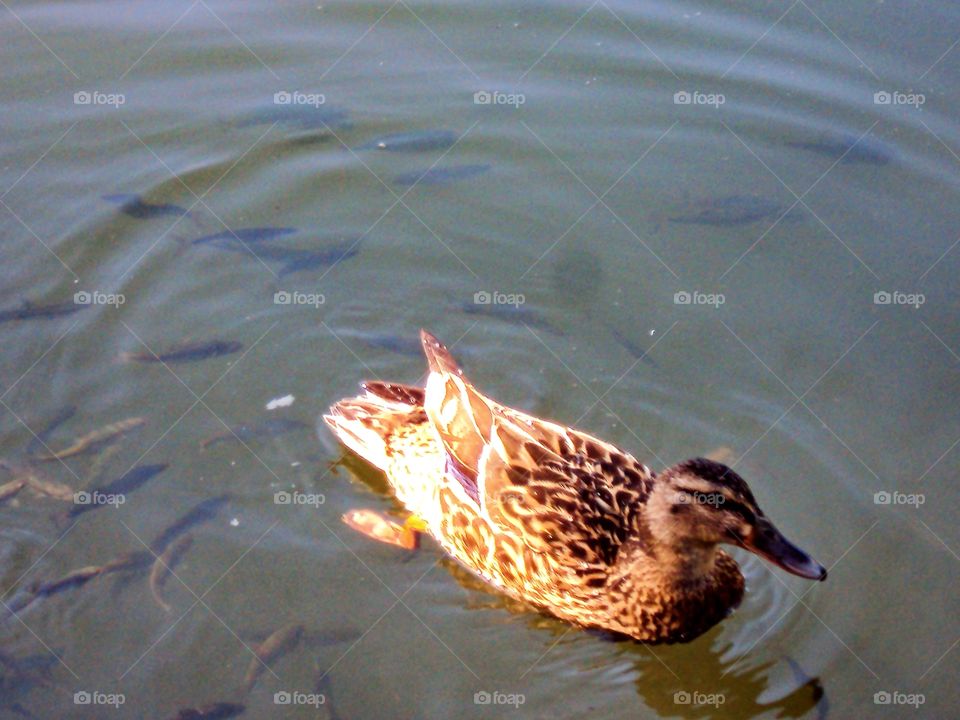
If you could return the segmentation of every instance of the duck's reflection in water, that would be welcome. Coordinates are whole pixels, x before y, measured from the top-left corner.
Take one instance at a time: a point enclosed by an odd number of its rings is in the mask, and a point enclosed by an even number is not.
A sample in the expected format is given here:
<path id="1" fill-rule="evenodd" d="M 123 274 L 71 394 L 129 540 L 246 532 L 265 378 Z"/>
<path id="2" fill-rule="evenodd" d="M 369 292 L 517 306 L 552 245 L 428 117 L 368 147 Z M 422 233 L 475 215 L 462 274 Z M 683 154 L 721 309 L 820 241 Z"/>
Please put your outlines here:
<path id="1" fill-rule="evenodd" d="M 467 592 L 466 607 L 471 609 L 504 610 L 527 616 L 524 621 L 529 627 L 548 632 L 561 639 L 552 639 L 545 647 L 556 643 L 557 649 L 572 642 L 582 642 L 585 635 L 610 645 L 610 653 L 603 662 L 612 663 L 626 659 L 633 665 L 637 692 L 645 705 L 662 717 L 705 718 L 748 718 L 775 712 L 776 718 L 827 717 L 829 706 L 825 688 L 818 677 L 809 677 L 795 660 L 785 655 L 782 659 L 753 664 L 729 643 L 720 643 L 724 625 L 718 625 L 691 643 L 668 645 L 647 645 L 607 633 L 577 629 L 548 615 L 538 613 L 528 605 L 491 591 L 481 580 L 452 560 L 446 558 L 442 564 Z M 778 699 L 768 699 L 774 690 L 770 678 L 774 669 L 780 678 L 786 671 L 793 680 L 792 689 Z"/>

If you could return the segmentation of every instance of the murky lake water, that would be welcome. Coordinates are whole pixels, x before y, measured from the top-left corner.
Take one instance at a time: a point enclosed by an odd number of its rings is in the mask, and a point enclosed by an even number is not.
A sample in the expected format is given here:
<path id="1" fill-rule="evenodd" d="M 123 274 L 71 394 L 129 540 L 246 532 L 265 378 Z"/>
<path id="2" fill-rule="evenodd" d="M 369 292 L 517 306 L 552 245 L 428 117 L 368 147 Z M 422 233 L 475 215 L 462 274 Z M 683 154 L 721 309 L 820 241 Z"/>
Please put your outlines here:
<path id="1" fill-rule="evenodd" d="M 42 438 L 51 450 L 124 417 L 147 419 L 108 449 L 41 464 L 44 478 L 73 487 L 101 486 L 138 464 L 168 464 L 120 504 L 66 517 L 68 503 L 23 489 L 0 508 L 0 597 L 10 610 L 0 627 L 0 716 L 172 718 L 179 710 L 219 702 L 243 703 L 248 717 L 415 718 L 948 717 L 956 714 L 960 631 L 957 414 L 960 362 L 957 292 L 960 167 L 960 10 L 935 3 L 502 3 L 16 2 L 0 9 L 0 187 L 2 310 L 87 300 L 75 313 L 2 322 L 2 454 L 12 465 L 27 460 L 27 445 L 70 406 L 75 414 Z M 452 345 L 479 386 L 497 399 L 605 437 L 657 468 L 725 446 L 771 519 L 830 569 L 828 582 L 812 585 L 735 549 L 747 577 L 748 593 L 735 615 L 690 645 L 665 647 L 614 644 L 508 603 L 463 576 L 430 542 L 411 556 L 356 535 L 338 520 L 348 508 L 392 509 L 379 478 L 347 459 L 316 418 L 370 376 L 415 383 L 426 368 L 415 341 L 422 326 Z M 112 573 L 17 608 L 38 584 L 139 551 L 198 503 L 225 493 L 227 502 L 189 529 L 195 540 L 155 602 L 144 569 Z M 242 686 L 256 643 L 289 622 L 303 624 L 309 636 L 271 662 L 249 693 Z M 120 353 L 156 353 L 213 340 L 243 344 L 240 352 L 169 364 L 117 361 Z M 265 226 L 297 230 L 267 238 L 201 237 Z M 324 695 L 324 706 L 276 704 L 277 692 L 303 693 L 297 703 Z M 484 291 L 492 301 L 524 299 L 520 312 L 474 301 Z M 282 504 L 275 493 L 296 491 L 315 504 Z M 267 402 L 288 395 L 294 404 L 267 411 Z M 201 446 L 229 426 L 239 434 Z"/>

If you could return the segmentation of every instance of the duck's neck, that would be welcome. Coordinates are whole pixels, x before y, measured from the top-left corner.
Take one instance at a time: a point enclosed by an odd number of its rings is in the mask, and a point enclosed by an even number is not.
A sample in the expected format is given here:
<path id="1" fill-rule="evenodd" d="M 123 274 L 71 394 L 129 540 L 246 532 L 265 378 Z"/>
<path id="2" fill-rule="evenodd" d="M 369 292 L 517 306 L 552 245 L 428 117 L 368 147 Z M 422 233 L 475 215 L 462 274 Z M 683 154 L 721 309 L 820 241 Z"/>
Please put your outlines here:
<path id="1" fill-rule="evenodd" d="M 644 642 L 674 642 L 691 640 L 722 620 L 743 598 L 744 580 L 735 561 L 714 544 L 693 543 L 688 546 L 674 546 L 667 550 L 660 548 L 656 555 L 639 554 L 615 585 L 616 598 L 613 607 L 617 608 L 615 622 L 622 627 L 622 632 Z"/>

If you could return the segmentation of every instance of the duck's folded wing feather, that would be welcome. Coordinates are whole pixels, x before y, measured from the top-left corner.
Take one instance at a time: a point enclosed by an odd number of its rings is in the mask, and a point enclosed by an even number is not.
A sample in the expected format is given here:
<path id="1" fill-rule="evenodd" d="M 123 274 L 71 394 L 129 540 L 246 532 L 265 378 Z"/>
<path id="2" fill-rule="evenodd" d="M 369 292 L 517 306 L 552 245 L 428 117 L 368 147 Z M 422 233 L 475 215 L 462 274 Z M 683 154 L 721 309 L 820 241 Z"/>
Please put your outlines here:
<path id="1" fill-rule="evenodd" d="M 424 407 L 447 456 L 447 472 L 458 480 L 475 509 L 506 531 L 519 537 L 531 550 L 587 564 L 612 562 L 621 543 L 629 535 L 637 502 L 648 488 L 649 470 L 613 446 L 588 435 L 541 420 L 495 403 L 474 388 L 445 347 L 426 332 L 422 336 L 431 372 L 427 382 Z"/>
<path id="2" fill-rule="evenodd" d="M 629 534 L 637 495 L 634 491 L 609 486 L 606 478 L 596 472 L 594 464 L 584 456 L 562 457 L 526 432 L 524 427 L 502 416 L 495 420 L 490 448 L 480 469 L 479 482 L 481 504 L 484 513 L 501 528 L 521 538 L 531 550 L 546 553 L 568 565 L 613 563 L 620 546 Z"/>

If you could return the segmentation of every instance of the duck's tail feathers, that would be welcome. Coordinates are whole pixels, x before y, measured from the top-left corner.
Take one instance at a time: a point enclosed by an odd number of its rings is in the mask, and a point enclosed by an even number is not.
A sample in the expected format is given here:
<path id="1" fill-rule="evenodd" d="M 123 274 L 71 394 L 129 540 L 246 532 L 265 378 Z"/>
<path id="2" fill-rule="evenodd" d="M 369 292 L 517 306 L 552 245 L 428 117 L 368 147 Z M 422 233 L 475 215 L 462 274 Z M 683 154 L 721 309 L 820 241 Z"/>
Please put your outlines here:
<path id="1" fill-rule="evenodd" d="M 368 381 L 360 385 L 365 391 L 365 395 L 343 399 L 333 405 L 323 419 L 342 443 L 368 462 L 384 471 L 388 465 L 388 450 L 390 438 L 400 426 L 426 421 L 426 415 L 423 409 L 423 390 L 415 387 L 391 383 Z"/>
<path id="2" fill-rule="evenodd" d="M 461 368 L 448 350 L 436 337 L 426 330 L 421 329 L 420 336 L 423 348 L 428 362 L 428 366 L 431 372 L 460 376 L 464 375 Z"/>

